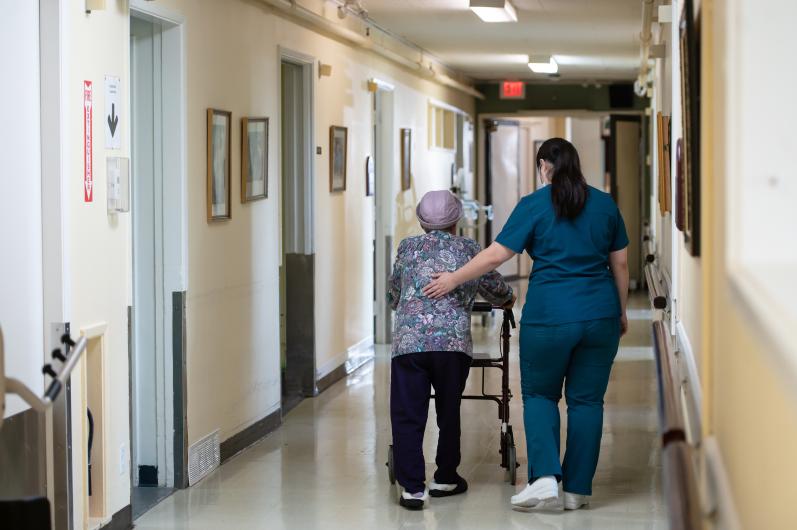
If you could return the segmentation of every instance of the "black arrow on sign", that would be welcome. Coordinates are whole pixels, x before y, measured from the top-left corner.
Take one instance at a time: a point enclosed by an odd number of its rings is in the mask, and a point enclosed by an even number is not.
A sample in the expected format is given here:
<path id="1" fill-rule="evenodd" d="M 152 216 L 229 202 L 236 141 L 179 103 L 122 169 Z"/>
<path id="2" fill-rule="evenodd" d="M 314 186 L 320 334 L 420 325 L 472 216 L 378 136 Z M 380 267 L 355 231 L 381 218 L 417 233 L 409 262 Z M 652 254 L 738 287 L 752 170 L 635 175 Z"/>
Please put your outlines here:
<path id="1" fill-rule="evenodd" d="M 111 114 L 107 118 L 107 120 L 111 133 L 112 138 L 115 134 L 115 131 L 118 124 L 119 120 L 118 116 L 116 116 L 115 111 L 115 104 L 112 103 L 112 110 Z"/>

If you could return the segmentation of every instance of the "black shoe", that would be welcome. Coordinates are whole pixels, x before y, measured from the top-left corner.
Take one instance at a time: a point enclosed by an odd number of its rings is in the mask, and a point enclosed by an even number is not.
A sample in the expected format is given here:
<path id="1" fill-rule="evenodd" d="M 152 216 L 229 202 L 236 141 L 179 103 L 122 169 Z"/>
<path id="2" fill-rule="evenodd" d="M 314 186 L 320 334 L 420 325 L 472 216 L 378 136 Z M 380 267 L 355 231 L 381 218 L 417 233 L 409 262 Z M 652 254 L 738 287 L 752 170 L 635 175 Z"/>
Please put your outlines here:
<path id="1" fill-rule="evenodd" d="M 415 511 L 424 509 L 423 508 L 426 500 L 428 500 L 428 495 L 425 490 L 422 497 L 416 497 L 405 490 L 402 493 L 399 499 L 399 504 L 406 509 Z"/>
<path id="2" fill-rule="evenodd" d="M 434 481 L 431 482 L 429 486 L 430 490 L 429 492 L 430 496 L 437 498 L 451 496 L 463 493 L 467 491 L 468 485 L 465 479 L 459 477 L 455 484 L 439 484 Z"/>

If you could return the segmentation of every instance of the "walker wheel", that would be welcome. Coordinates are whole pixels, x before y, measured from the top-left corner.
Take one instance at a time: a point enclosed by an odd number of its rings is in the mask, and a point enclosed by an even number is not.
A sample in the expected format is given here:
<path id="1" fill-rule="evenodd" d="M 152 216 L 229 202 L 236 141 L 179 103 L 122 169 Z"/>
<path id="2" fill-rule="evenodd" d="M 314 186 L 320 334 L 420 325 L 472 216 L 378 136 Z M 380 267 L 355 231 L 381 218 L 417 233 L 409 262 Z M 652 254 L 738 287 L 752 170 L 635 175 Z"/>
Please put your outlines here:
<path id="1" fill-rule="evenodd" d="M 388 471 L 388 477 L 391 484 L 396 484 L 394 465 L 393 446 L 390 444 L 388 452 L 388 460 L 386 464 Z"/>
<path id="2" fill-rule="evenodd" d="M 517 464 L 516 453 L 516 449 L 514 445 L 510 445 L 507 452 L 508 468 L 508 480 L 510 484 L 514 486 L 516 484 L 517 476 L 517 468 L 520 466 Z"/>

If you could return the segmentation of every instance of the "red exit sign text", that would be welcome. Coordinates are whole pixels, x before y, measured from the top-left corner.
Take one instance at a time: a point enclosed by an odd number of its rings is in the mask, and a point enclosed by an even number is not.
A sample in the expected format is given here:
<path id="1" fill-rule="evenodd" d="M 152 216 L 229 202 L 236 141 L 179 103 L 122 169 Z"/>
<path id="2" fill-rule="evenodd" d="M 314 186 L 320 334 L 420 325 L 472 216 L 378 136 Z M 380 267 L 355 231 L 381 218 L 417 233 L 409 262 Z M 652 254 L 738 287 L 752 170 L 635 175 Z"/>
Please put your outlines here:
<path id="1" fill-rule="evenodd" d="M 500 95 L 501 99 L 525 99 L 525 83 L 522 81 L 502 81 L 501 86 Z"/>

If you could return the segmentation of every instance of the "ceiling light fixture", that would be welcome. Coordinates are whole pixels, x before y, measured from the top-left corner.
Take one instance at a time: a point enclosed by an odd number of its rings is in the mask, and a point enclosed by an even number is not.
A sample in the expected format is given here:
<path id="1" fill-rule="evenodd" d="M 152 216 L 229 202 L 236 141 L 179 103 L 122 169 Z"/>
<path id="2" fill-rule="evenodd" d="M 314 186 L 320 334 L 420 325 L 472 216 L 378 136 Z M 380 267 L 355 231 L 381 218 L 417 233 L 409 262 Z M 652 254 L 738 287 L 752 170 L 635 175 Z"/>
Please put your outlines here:
<path id="1" fill-rule="evenodd" d="M 528 67 L 535 73 L 550 74 L 554 74 L 558 72 L 558 65 L 553 56 L 547 56 L 533 55 L 529 57 Z"/>
<path id="2" fill-rule="evenodd" d="M 516 10 L 509 0 L 470 0 L 470 8 L 482 21 L 490 23 L 516 22 L 518 21 Z"/>

